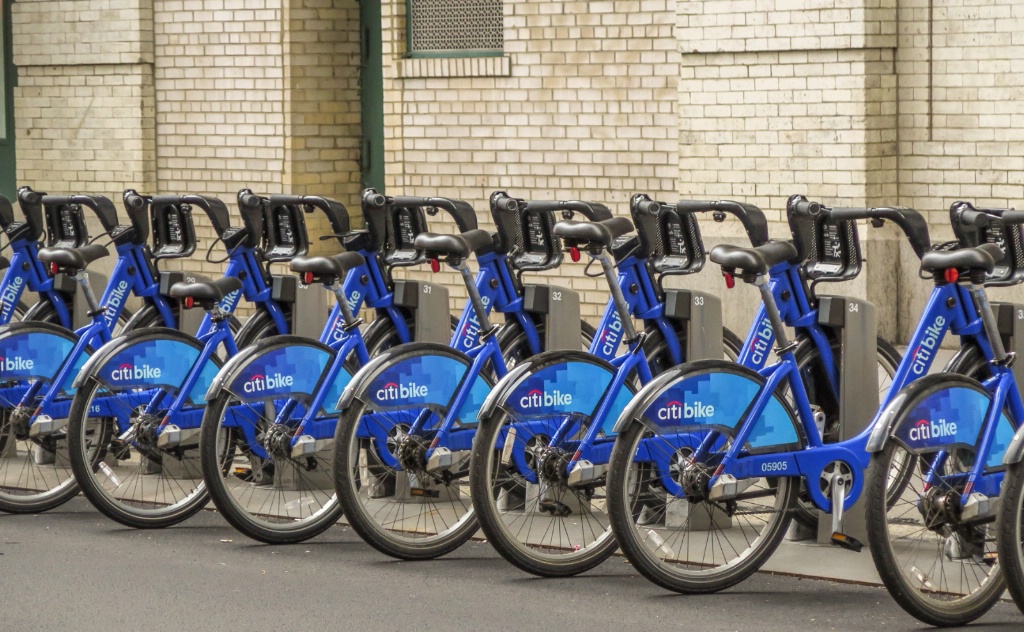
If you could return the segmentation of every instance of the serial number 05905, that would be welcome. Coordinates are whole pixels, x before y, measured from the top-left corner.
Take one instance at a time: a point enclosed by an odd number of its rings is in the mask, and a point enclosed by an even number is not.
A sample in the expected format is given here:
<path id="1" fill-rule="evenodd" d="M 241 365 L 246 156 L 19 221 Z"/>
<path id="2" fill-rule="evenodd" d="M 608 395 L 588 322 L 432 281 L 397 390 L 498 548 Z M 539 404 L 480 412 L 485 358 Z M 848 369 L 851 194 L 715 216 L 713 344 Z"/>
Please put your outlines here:
<path id="1" fill-rule="evenodd" d="M 788 468 L 788 462 L 784 461 L 778 462 L 766 462 L 761 465 L 761 472 L 777 472 L 786 471 Z"/>

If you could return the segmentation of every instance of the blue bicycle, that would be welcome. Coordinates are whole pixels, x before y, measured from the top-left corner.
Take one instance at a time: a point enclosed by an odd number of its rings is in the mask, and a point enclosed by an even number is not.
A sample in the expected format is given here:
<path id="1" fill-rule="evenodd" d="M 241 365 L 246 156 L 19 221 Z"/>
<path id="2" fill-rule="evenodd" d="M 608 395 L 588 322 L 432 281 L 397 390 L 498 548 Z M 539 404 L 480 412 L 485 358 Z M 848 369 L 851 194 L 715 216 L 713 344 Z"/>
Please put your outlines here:
<path id="1" fill-rule="evenodd" d="M 63 275 L 56 279 L 50 276 L 46 266 L 37 258 L 42 236 L 46 233 L 48 247 L 81 247 L 89 241 L 81 205 L 71 204 L 51 208 L 45 217 L 40 194 L 27 187 L 19 189 L 18 202 L 25 214 L 24 221 L 16 221 L 13 207 L 7 199 L 0 195 L 0 225 L 7 237 L 12 251 L 11 258 L 0 257 L 0 269 L 6 269 L 0 285 L 0 325 L 8 324 L 13 320 L 27 320 L 51 322 L 71 329 L 75 283 Z M 37 302 L 29 308 L 21 299 L 25 291 L 36 292 L 39 296 Z"/>
<path id="2" fill-rule="evenodd" d="M 627 352 L 608 363 L 587 354 L 551 354 L 539 356 L 528 366 L 513 371 L 498 385 L 482 411 L 480 434 L 475 445 L 472 478 L 473 499 L 485 534 L 501 555 L 521 569 L 542 576 L 569 576 L 593 568 L 614 552 L 616 545 L 609 525 L 606 504 L 605 475 L 614 437 L 611 426 L 636 392 L 631 375 L 649 359 L 640 335 Z M 834 332 L 814 325 L 816 301 L 805 280 L 808 275 L 822 282 L 827 268 L 843 280 L 855 277 L 860 269 L 859 248 L 845 234 L 843 243 L 834 244 L 832 260 L 818 257 L 802 265 L 813 250 L 804 226 L 791 217 L 796 244 L 768 242 L 766 219 L 757 207 L 729 202 L 707 205 L 685 202 L 674 205 L 656 203 L 635 197 L 631 208 L 643 248 L 635 254 L 648 260 L 651 272 L 657 274 L 660 304 L 693 313 L 710 298 L 698 293 L 662 290 L 660 278 L 667 274 L 696 272 L 703 267 L 704 253 L 694 213 L 711 210 L 719 222 L 729 213 L 739 218 L 754 245 L 788 254 L 787 263 L 772 291 L 786 306 L 783 322 L 801 332 L 798 354 L 802 373 L 820 376 L 813 401 L 821 422 L 833 433 L 838 399 L 838 367 Z M 756 368 L 765 364 L 774 336 L 769 317 L 762 306 L 746 340 L 739 348 L 726 342 L 726 357 Z M 604 257 L 600 231 L 588 225 L 559 225 L 568 243 L 583 243 L 597 260 Z M 881 340 L 878 359 L 882 390 L 886 388 L 900 356 Z M 678 363 L 652 366 L 654 376 Z M 641 385 L 651 377 L 639 372 Z M 534 393 L 544 393 L 544 402 L 530 395 Z"/>
<path id="3" fill-rule="evenodd" d="M 228 522 L 249 537 L 268 543 L 295 543 L 314 536 L 335 524 L 342 513 L 334 492 L 330 451 L 337 422 L 336 402 L 356 370 L 386 349 L 414 339 L 416 318 L 436 318 L 447 338 L 451 333 L 447 313 L 415 316 L 414 311 L 426 309 L 419 298 L 438 289 L 430 284 L 396 282 L 392 277 L 393 267 L 423 260 L 413 244 L 416 237 L 427 231 L 426 209 L 442 209 L 450 213 L 463 231 L 476 229 L 475 213 L 464 201 L 427 198 L 407 205 L 367 188 L 361 200 L 367 230 L 350 232 L 348 214 L 335 212 L 334 232 L 348 252 L 328 257 L 296 258 L 290 266 L 306 284 L 320 283 L 338 299 L 319 341 L 295 336 L 271 337 L 242 352 L 221 371 L 207 396 L 209 402 L 203 420 L 200 447 L 204 478 L 213 500 Z M 364 307 L 375 310 L 376 316 L 364 335 L 359 315 Z M 324 200 L 313 197 L 292 201 L 323 208 Z M 470 337 L 478 328 L 464 312 L 463 325 Z"/>
<path id="4" fill-rule="evenodd" d="M 67 428 L 70 465 L 83 492 L 96 508 L 116 522 L 138 528 L 164 527 L 182 521 L 202 508 L 208 500 L 198 462 L 198 435 L 208 389 L 223 363 L 220 355 L 233 356 L 240 346 L 290 329 L 289 303 L 275 298 L 273 280 L 267 269 L 268 235 L 300 235 L 281 257 L 304 247 L 307 242 L 302 225 L 281 225 L 295 219 L 296 213 L 266 215 L 268 200 L 243 189 L 237 196 L 243 226 L 231 227 L 227 207 L 216 198 L 193 195 L 134 196 L 131 206 L 175 219 L 161 224 L 161 234 L 170 235 L 184 253 L 195 249 L 195 233 L 190 220 L 193 206 L 205 210 L 228 254 L 226 276 L 213 282 L 187 277 L 169 286 L 169 295 L 180 300 L 186 309 L 199 305 L 207 312 L 194 336 L 176 329 L 151 327 L 118 337 L 99 348 L 77 374 Z M 231 329 L 232 314 L 243 297 L 258 307 L 236 337 Z"/>
<path id="5" fill-rule="evenodd" d="M 416 241 L 432 260 L 443 259 L 463 275 L 480 328 L 479 341 L 466 351 L 437 345 L 410 344 L 395 348 L 361 369 L 345 391 L 335 444 L 335 475 L 338 497 L 351 526 L 371 545 L 389 555 L 404 559 L 428 559 L 450 552 L 466 541 L 477 528 L 469 487 L 469 461 L 481 406 L 497 380 L 508 372 L 497 333 L 499 329 L 489 323 L 488 306 L 514 314 L 521 299 L 511 270 L 494 266 L 497 254 L 509 250 L 508 241 L 495 245 L 487 234 L 464 234 L 462 239 L 424 235 Z M 633 325 L 619 316 L 635 310 L 651 328 L 650 349 L 660 363 L 678 362 L 686 341 L 680 341 L 674 323 L 659 311 L 658 295 L 647 269 L 647 260 L 635 255 L 640 246 L 636 237 L 613 241 L 633 229 L 628 219 L 614 218 L 604 206 L 579 202 L 532 201 L 525 203 L 525 215 L 551 227 L 556 211 L 570 218 L 576 212 L 597 223 L 612 250 L 619 256 L 620 273 L 611 277 L 628 309 L 611 302 L 590 345 L 601 359 L 613 358 Z M 465 262 L 471 252 L 476 252 L 482 270 L 474 283 Z M 664 260 L 665 265 L 689 265 L 691 255 L 675 252 L 675 261 Z M 538 232 L 527 222 L 520 234 L 530 236 Z M 525 332 L 538 325 L 520 318 Z M 520 360 L 515 366 L 532 366 L 534 358 Z M 526 247 L 518 248 L 521 257 L 531 255 Z M 550 294 L 552 302 L 563 298 L 555 291 Z M 561 255 L 560 247 L 545 256 Z M 570 354 L 569 350 L 548 353 Z"/>
<path id="6" fill-rule="evenodd" d="M 981 351 L 1003 390 L 1010 377 L 982 284 L 1002 252 L 993 244 L 947 252 L 931 252 L 926 224 L 916 211 L 901 208 L 829 209 L 796 196 L 790 200 L 788 212 L 816 217 L 819 228 L 834 225 L 855 228 L 854 220 L 893 221 L 902 229 L 937 285 L 909 347 L 913 350 L 901 361 L 883 407 L 867 430 L 848 440 L 827 444 L 816 417 L 789 338 L 782 327 L 781 304 L 771 289 L 787 256 L 777 249 L 718 247 L 710 255 L 728 277 L 738 277 L 758 288 L 777 336 L 778 363 L 756 371 L 744 366 L 709 360 L 686 364 L 653 380 L 622 413 L 614 429 L 619 432 L 609 466 L 608 501 L 612 527 L 627 557 L 642 574 L 669 590 L 691 593 L 718 591 L 738 583 L 757 570 L 776 549 L 798 509 L 802 489 L 816 508 L 832 515 L 833 544 L 860 551 L 860 543 L 843 531 L 843 513 L 865 494 L 872 553 L 884 543 L 877 529 L 886 529 L 885 510 L 903 506 L 905 495 L 928 489 L 915 486 L 914 478 L 932 470 L 928 458 L 903 451 L 898 457 L 887 437 L 908 429 L 899 414 L 911 394 L 939 383 L 974 383 L 968 378 L 946 374 L 925 378 L 944 334 L 951 329 L 966 344 Z M 979 579 L 985 601 L 998 582 L 993 565 L 974 566 L 984 555 L 977 534 L 949 560 L 958 569 L 954 577 Z M 997 423 L 987 424 L 983 416 L 969 423 L 972 447 L 982 428 L 993 437 Z M 981 215 L 972 211 L 958 216 L 963 223 L 975 222 Z M 871 457 L 884 443 L 890 445 L 883 458 Z M 921 582 L 927 582 L 934 568 L 924 566 Z M 951 605 L 959 599 L 945 595 L 939 600 Z"/>
<path id="7" fill-rule="evenodd" d="M 51 237 L 61 235 L 52 247 L 39 249 L 38 260 L 54 275 L 63 274 L 78 285 L 87 303 L 89 324 L 75 331 L 47 322 L 17 322 L 0 329 L 0 411 L 0 510 L 11 512 L 39 512 L 58 506 L 78 493 L 68 459 L 66 424 L 74 389 L 71 383 L 95 348 L 110 339 L 130 295 L 141 297 L 145 304 L 124 328 L 128 330 L 160 323 L 175 324 L 175 302 L 162 295 L 153 257 L 147 246 L 148 222 L 144 212 L 128 204 L 135 192 L 126 191 L 125 198 L 130 224 L 119 225 L 113 202 L 101 196 L 49 196 L 23 188 L 20 194 L 28 217 L 27 228 L 14 228 L 16 234 L 31 239 L 38 235 L 40 213 L 45 212 Z M 85 270 L 90 263 L 109 254 L 106 246 L 86 243 L 88 238 L 80 212 L 85 207 L 96 213 L 118 251 L 118 260 L 100 301 L 96 299 Z M 22 261 L 22 265 L 34 270 L 32 262 Z M 62 309 L 53 303 L 56 313 L 67 314 Z"/>

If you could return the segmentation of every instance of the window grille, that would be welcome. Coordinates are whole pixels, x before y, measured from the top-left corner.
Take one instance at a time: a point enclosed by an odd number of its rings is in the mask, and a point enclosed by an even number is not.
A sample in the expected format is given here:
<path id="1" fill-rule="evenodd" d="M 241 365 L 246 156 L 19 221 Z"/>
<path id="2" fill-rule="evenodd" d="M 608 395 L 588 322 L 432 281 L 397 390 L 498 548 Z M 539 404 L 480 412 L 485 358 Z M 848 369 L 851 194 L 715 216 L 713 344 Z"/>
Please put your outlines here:
<path id="1" fill-rule="evenodd" d="M 409 50 L 412 57 L 492 56 L 503 54 L 503 13 L 502 0 L 408 0 Z"/>

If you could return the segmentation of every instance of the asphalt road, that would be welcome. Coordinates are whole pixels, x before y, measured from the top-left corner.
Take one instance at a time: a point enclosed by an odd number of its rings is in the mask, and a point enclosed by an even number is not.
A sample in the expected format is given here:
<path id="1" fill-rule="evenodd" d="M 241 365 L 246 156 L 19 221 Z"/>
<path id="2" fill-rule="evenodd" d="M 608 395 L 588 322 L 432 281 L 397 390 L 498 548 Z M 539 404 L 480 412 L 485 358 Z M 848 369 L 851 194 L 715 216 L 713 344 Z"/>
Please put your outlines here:
<path id="1" fill-rule="evenodd" d="M 856 631 L 909 630 L 924 628 L 902 612 L 883 589 L 761 574 L 734 589 L 717 595 L 696 597 L 668 594 L 639 576 L 618 556 L 588 574 L 568 580 L 541 580 L 522 573 L 505 563 L 485 542 L 473 542 L 447 558 L 431 562 L 409 563 L 393 561 L 364 545 L 350 529 L 337 527 L 311 542 L 290 547 L 257 545 L 230 529 L 217 513 L 205 511 L 180 527 L 159 531 L 133 531 L 111 524 L 80 497 L 53 513 L 24 516 L 0 515 L 0 631 L 15 632 L 35 630 L 116 631 L 207 630 L 256 632 L 264 630 L 408 630 L 444 632 L 487 630 L 692 630 L 696 632 L 826 630 Z M 1011 604 L 1001 604 L 972 630 L 1023 630 L 1024 618 Z"/>

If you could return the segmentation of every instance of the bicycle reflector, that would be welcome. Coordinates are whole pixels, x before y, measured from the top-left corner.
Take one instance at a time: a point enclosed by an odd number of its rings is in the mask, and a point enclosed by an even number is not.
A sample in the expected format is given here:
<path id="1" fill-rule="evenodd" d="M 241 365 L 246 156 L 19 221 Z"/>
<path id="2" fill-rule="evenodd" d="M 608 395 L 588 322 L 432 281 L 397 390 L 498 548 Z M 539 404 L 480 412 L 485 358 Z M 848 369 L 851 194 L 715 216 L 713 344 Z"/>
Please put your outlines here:
<path id="1" fill-rule="evenodd" d="M 194 306 L 195 302 L 193 297 L 185 297 L 183 300 L 184 308 L 187 309 L 192 309 Z"/>
<path id="2" fill-rule="evenodd" d="M 310 271 L 306 271 L 308 272 L 303 273 L 303 283 L 306 285 L 310 285 L 314 282 L 315 278 L 314 277 L 314 273 Z"/>
<path id="3" fill-rule="evenodd" d="M 580 252 L 578 247 L 573 246 L 569 248 L 570 257 L 573 262 L 579 262 L 581 257 Z"/>
<path id="4" fill-rule="evenodd" d="M 51 262 L 50 267 L 50 275 L 54 275 L 58 274 L 60 269 L 58 264 L 55 262 Z"/>
<path id="5" fill-rule="evenodd" d="M 432 272 L 436 273 L 440 271 L 440 263 L 438 258 L 434 258 L 430 260 L 430 264 Z"/>

